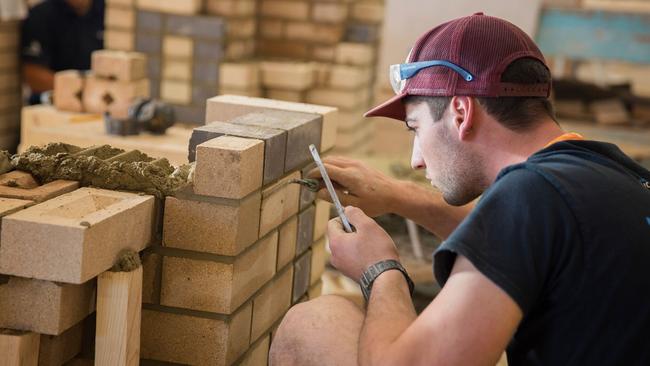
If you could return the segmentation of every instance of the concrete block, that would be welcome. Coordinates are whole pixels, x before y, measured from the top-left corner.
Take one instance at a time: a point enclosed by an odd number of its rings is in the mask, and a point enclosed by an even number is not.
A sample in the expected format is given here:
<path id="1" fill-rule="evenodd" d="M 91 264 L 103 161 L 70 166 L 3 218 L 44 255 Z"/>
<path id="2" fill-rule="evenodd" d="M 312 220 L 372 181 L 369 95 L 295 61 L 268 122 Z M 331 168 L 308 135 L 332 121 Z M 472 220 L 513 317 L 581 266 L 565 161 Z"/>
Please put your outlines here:
<path id="1" fill-rule="evenodd" d="M 196 59 L 201 59 L 208 60 L 213 62 L 217 62 L 223 58 L 224 58 L 224 49 L 223 44 L 218 41 L 210 40 L 194 40 L 194 47 L 193 54 Z"/>
<path id="2" fill-rule="evenodd" d="M 208 14 L 230 17 L 251 17 L 255 15 L 256 11 L 256 0 L 207 0 L 206 4 L 205 6 Z"/>
<path id="3" fill-rule="evenodd" d="M 298 214 L 298 234 L 295 254 L 299 255 L 309 248 L 311 246 L 313 239 L 314 226 L 315 212 L 315 208 L 313 205 Z"/>
<path id="4" fill-rule="evenodd" d="M 123 81 L 136 81 L 147 77 L 146 63 L 146 56 L 138 52 L 130 52 L 107 50 L 99 50 L 92 53 L 92 65 L 93 75 Z"/>
<path id="5" fill-rule="evenodd" d="M 260 8 L 260 14 L 264 17 L 295 20 L 307 20 L 309 17 L 309 3 L 305 1 L 294 1 L 272 0 L 262 0 Z"/>
<path id="6" fill-rule="evenodd" d="M 275 89 L 266 89 L 266 97 L 272 99 L 293 102 L 300 103 L 306 101 L 306 92 L 302 91 L 283 90 Z"/>
<path id="7" fill-rule="evenodd" d="M 295 112 L 272 110 L 263 110 L 258 112 L 248 114 L 232 119 L 231 123 L 244 125 L 268 127 L 287 131 L 287 149 L 285 157 L 285 172 L 289 172 L 301 167 L 312 160 L 308 147 L 311 143 L 319 147 L 321 141 L 322 119 L 321 115 Z"/>
<path id="8" fill-rule="evenodd" d="M 112 267 L 120 252 L 127 248 L 138 251 L 144 249 L 151 241 L 154 216 L 154 197 L 129 193 L 89 188 L 82 188 L 3 218 L 0 252 L 0 272 L 18 276 L 76 284 L 83 283 Z"/>
<path id="9" fill-rule="evenodd" d="M 322 118 L 322 131 L 320 143 L 321 151 L 326 151 L 333 147 L 336 139 L 336 130 L 338 115 L 338 111 L 336 108 L 298 103 L 279 101 L 269 99 L 255 98 L 233 95 L 221 95 L 208 100 L 206 111 L 206 121 L 227 121 L 245 114 L 257 112 L 265 110 L 280 110 L 315 114 L 319 114 Z"/>
<path id="10" fill-rule="evenodd" d="M 313 4 L 311 11 L 312 11 L 312 19 L 317 22 L 324 22 L 339 23 L 345 21 L 347 17 L 348 13 L 348 4 L 343 3 L 327 2 L 318 2 Z"/>
<path id="11" fill-rule="evenodd" d="M 183 105 L 187 105 L 191 104 L 192 98 L 191 100 L 192 92 L 191 87 L 191 83 L 188 81 L 162 80 L 161 85 L 161 99 L 171 103 L 175 103 Z"/>
<path id="12" fill-rule="evenodd" d="M 310 283 L 310 270 L 312 259 L 311 260 L 312 254 L 310 250 L 308 250 L 299 257 L 294 263 L 294 269 L 292 297 L 292 303 L 296 303 L 307 293 Z"/>
<path id="13" fill-rule="evenodd" d="M 299 208 L 300 185 L 288 182 L 292 180 L 300 178 L 300 172 L 295 172 L 286 176 L 274 184 L 266 188 L 262 192 L 262 198 L 260 218 L 260 236 L 262 236 L 279 226 L 285 221 L 298 212 Z"/>
<path id="14" fill-rule="evenodd" d="M 105 7 L 105 27 L 110 29 L 117 28 L 117 29 L 132 30 L 135 28 L 135 9 L 128 7 L 112 6 L 110 5 Z"/>
<path id="15" fill-rule="evenodd" d="M 236 315 L 227 318 L 219 317 L 201 317 L 187 314 L 157 311 L 146 308 L 142 310 L 142 328 L 141 357 L 153 360 L 193 365 L 229 365 L 245 353 L 249 346 L 252 309 L 251 305 L 247 303 Z"/>
<path id="16" fill-rule="evenodd" d="M 286 90 L 303 91 L 313 86 L 314 82 L 314 69 L 312 63 L 300 62 L 262 62 L 260 66 L 262 74 L 262 86 L 269 88 L 274 88 Z"/>
<path id="17" fill-rule="evenodd" d="M 330 219 L 330 213 L 332 205 L 330 202 L 323 200 L 318 199 L 315 204 L 315 217 L 313 239 L 315 241 L 321 238 L 326 234 L 327 230 L 328 223 Z"/>
<path id="18" fill-rule="evenodd" d="M 189 60 L 185 60 L 165 59 L 163 65 L 163 69 L 162 78 L 166 80 L 182 81 L 186 81 L 191 82 L 192 78 L 192 65 Z"/>
<path id="19" fill-rule="evenodd" d="M 173 57 L 187 59 L 191 59 L 193 56 L 193 51 L 194 47 L 192 38 L 184 36 L 167 35 L 163 39 L 163 55 L 167 57 Z"/>
<path id="20" fill-rule="evenodd" d="M 329 255 L 326 248 L 326 238 L 322 237 L 312 245 L 311 252 L 311 264 L 309 284 L 314 285 L 318 282 L 325 271 L 325 267 L 329 260 Z"/>
<path id="21" fill-rule="evenodd" d="M 211 90 L 215 90 L 212 94 L 203 98 L 198 101 L 195 97 L 193 100 L 200 103 L 203 107 L 205 105 L 205 101 L 213 96 L 217 95 L 217 87 L 220 79 L 219 66 L 219 61 L 207 61 L 195 60 L 193 66 L 193 79 L 195 84 L 199 82 L 203 84 L 203 86 L 209 86 Z"/>
<path id="22" fill-rule="evenodd" d="M 260 76 L 259 63 L 255 62 L 248 62 L 238 63 L 226 62 L 219 65 L 219 84 L 220 88 L 231 88 L 242 89 L 257 88 L 259 85 Z"/>
<path id="23" fill-rule="evenodd" d="M 42 334 L 59 335 L 81 321 L 95 310 L 96 282 L 92 280 L 80 285 L 63 284 L 46 281 L 15 277 L 0 276 L 0 328 L 7 328 L 34 331 Z"/>
<path id="24" fill-rule="evenodd" d="M 65 364 L 81 352 L 82 346 L 82 341 L 84 326 L 84 320 L 57 336 L 51 335 L 40 335 L 40 350 L 38 360 L 38 366 L 59 366 Z"/>
<path id="25" fill-rule="evenodd" d="M 371 24 L 359 24 L 347 24 L 345 34 L 345 38 L 347 42 L 369 43 L 373 44 L 379 41 L 380 37 L 381 28 L 379 26 Z"/>
<path id="26" fill-rule="evenodd" d="M 146 304 L 159 304 L 160 300 L 160 295 L 162 267 L 162 256 L 155 252 L 145 252 L 142 257 L 143 276 L 142 285 L 142 302 Z"/>
<path id="27" fill-rule="evenodd" d="M 383 22 L 385 14 L 384 4 L 380 2 L 374 2 L 366 1 L 364 2 L 359 2 L 352 4 L 351 13 L 351 18 L 356 21 L 370 23 L 375 24 Z"/>
<path id="28" fill-rule="evenodd" d="M 162 37 L 158 34 L 146 33 L 140 32 L 135 33 L 135 50 L 141 52 L 148 54 L 160 54 L 162 50 Z"/>
<path id="29" fill-rule="evenodd" d="M 225 26 L 224 22 L 221 18 L 212 16 L 190 16 L 172 15 L 167 18 L 166 27 L 167 32 L 176 35 L 214 40 L 220 40 L 224 38 L 225 30 Z M 187 1 L 185 0 L 177 0 L 180 1 Z"/>
<path id="30" fill-rule="evenodd" d="M 240 125 L 222 122 L 218 122 L 202 126 L 194 129 L 189 145 L 189 152 L 188 161 L 195 161 L 196 146 L 214 138 L 225 135 L 256 139 L 264 141 L 263 168 L 263 185 L 269 184 L 282 176 L 284 172 L 287 132 L 282 130 L 257 126 Z"/>
<path id="31" fill-rule="evenodd" d="M 201 195 L 234 199 L 241 199 L 262 186 L 264 159 L 264 141 L 233 136 L 221 136 L 197 145 L 196 156 L 196 165 L 193 184 L 194 192 Z"/>
<path id="32" fill-rule="evenodd" d="M 36 366 L 38 363 L 38 358 L 40 342 L 39 335 L 35 333 L 10 330 L 0 330 L 0 364 L 7 366 Z"/>
<path id="33" fill-rule="evenodd" d="M 318 43 L 335 44 L 342 41 L 344 29 L 342 24 L 324 24 L 309 22 L 289 22 L 286 26 L 286 37 L 290 40 L 311 42 Z"/>
<path id="34" fill-rule="evenodd" d="M 268 365 L 268 355 L 270 347 L 270 335 L 267 335 L 259 341 L 252 346 L 248 353 L 243 360 L 240 365 L 243 366 L 253 366 Z"/>
<path id="35" fill-rule="evenodd" d="M 138 8 L 136 16 L 136 25 L 138 29 L 138 32 L 145 31 L 145 32 L 158 33 L 162 31 L 163 27 L 163 14 L 156 12 L 152 12 L 140 10 Z"/>
<path id="36" fill-rule="evenodd" d="M 251 339 L 257 339 L 270 330 L 274 323 L 284 315 L 291 305 L 292 280 L 293 276 L 293 268 L 290 266 L 280 274 L 259 293 L 253 300 L 253 309 L 251 333 Z"/>
<path id="37" fill-rule="evenodd" d="M 293 216 L 279 227 L 279 236 L 277 260 L 276 270 L 279 270 L 292 261 L 295 257 L 295 253 L 297 240 L 298 224 L 297 216 Z"/>
<path id="38" fill-rule="evenodd" d="M 236 257 L 228 257 L 221 259 L 213 259 L 206 255 L 204 259 L 196 259 L 173 257 L 164 257 L 161 296 L 161 304 L 166 306 L 226 314 L 231 314 L 245 302 L 260 288 L 267 282 L 272 279 L 275 273 L 278 233 L 274 232 L 261 239 L 248 250 Z"/>
<path id="39" fill-rule="evenodd" d="M 320 280 L 311 286 L 308 292 L 308 296 L 310 300 L 321 296 L 322 295 L 323 287 L 323 282 L 324 281 Z"/>
<path id="40" fill-rule="evenodd" d="M 83 95 L 83 103 L 85 112 L 102 114 L 107 113 L 116 118 L 125 119 L 128 115 L 128 109 L 136 98 L 149 96 L 149 79 L 142 79 L 135 81 L 125 81 L 111 80 L 97 77 L 93 75 L 89 75 L 86 79 L 86 84 Z"/>
<path id="41" fill-rule="evenodd" d="M 137 0 L 137 7 L 142 10 L 163 12 L 163 13 L 191 15 L 200 13 L 203 5 L 203 0 L 167 0 L 163 1 L 155 0 Z"/>
<path id="42" fill-rule="evenodd" d="M 54 78 L 54 104 L 57 109 L 73 112 L 82 112 L 83 110 L 82 97 L 85 83 L 83 74 L 77 70 L 67 70 L 55 73 Z"/>
<path id="43" fill-rule="evenodd" d="M 364 66 L 370 65 L 376 62 L 375 57 L 375 51 L 373 46 L 368 44 L 346 42 L 338 44 L 336 52 L 336 63 L 341 64 Z"/>
<path id="44" fill-rule="evenodd" d="M 172 197 L 166 197 L 163 232 L 163 244 L 169 247 L 232 256 L 236 255 L 258 239 L 261 195 L 256 193 L 240 201 L 219 199 L 196 201 Z"/>
<path id="45" fill-rule="evenodd" d="M 128 51 L 134 51 L 136 48 L 136 38 L 132 32 L 124 30 L 112 29 L 106 29 L 104 32 L 104 46 L 106 49 Z"/>
<path id="46" fill-rule="evenodd" d="M 39 202 L 45 201 L 60 195 L 73 191 L 79 187 L 79 183 L 75 181 L 59 180 L 41 185 L 39 185 L 30 173 L 16 170 L 0 175 L 0 197 Z"/>

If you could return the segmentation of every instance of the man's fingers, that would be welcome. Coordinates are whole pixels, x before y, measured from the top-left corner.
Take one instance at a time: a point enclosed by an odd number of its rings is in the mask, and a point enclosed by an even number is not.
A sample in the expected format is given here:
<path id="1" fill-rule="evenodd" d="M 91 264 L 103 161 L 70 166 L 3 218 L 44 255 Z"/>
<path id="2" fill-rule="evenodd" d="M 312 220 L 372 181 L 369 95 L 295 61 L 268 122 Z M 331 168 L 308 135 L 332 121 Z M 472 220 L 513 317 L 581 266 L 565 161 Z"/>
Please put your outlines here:
<path id="1" fill-rule="evenodd" d="M 345 213 L 349 220 L 351 224 L 353 224 L 356 228 L 362 225 L 369 220 L 373 220 L 365 214 L 360 208 L 352 206 L 346 206 L 345 209 Z"/>

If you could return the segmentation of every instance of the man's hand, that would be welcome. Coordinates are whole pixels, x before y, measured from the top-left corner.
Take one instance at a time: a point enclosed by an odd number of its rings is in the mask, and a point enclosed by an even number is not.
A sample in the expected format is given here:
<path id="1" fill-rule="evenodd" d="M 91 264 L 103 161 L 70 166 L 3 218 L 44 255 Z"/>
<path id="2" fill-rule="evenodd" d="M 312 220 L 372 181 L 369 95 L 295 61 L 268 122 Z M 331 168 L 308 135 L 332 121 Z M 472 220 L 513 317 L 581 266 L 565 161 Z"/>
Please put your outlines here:
<path id="1" fill-rule="evenodd" d="M 399 181 L 389 177 L 359 161 L 340 157 L 327 157 L 323 162 L 328 174 L 332 180 L 340 200 L 344 206 L 349 205 L 361 208 L 366 214 L 372 217 L 394 212 L 398 200 L 397 187 L 399 187 Z M 314 169 L 308 173 L 308 178 L 322 178 L 319 169 Z M 324 188 L 318 193 L 318 197 L 331 202 L 328 192 Z"/>
<path id="2" fill-rule="evenodd" d="M 328 225 L 328 235 L 330 248 L 332 253 L 331 264 L 348 277 L 358 282 L 366 269 L 377 262 L 390 259 L 399 260 L 399 255 L 392 239 L 380 226 L 360 209 L 355 207 L 346 207 L 345 212 L 350 222 L 355 228 L 357 232 L 349 233 L 345 232 L 339 218 L 331 219 Z"/>

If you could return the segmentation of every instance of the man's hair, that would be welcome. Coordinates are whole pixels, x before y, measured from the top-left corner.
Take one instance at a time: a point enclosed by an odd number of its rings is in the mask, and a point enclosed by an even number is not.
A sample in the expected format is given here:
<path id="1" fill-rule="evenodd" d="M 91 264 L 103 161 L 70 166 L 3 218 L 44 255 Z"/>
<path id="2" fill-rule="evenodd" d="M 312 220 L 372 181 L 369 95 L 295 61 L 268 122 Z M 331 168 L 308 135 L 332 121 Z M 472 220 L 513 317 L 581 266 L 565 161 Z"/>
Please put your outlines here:
<path id="1" fill-rule="evenodd" d="M 549 117 L 555 121 L 553 107 L 549 99 L 544 97 L 476 97 L 477 101 L 485 108 L 487 112 L 506 128 L 515 131 L 524 131 L 533 127 L 544 117 Z M 550 71 L 538 60 L 531 58 L 521 58 L 511 63 L 502 74 L 501 82 L 524 84 L 550 83 L 551 79 Z M 429 105 L 434 121 L 440 121 L 451 101 L 452 97 L 408 96 L 404 99 L 404 103 L 419 103 L 424 102 Z"/>

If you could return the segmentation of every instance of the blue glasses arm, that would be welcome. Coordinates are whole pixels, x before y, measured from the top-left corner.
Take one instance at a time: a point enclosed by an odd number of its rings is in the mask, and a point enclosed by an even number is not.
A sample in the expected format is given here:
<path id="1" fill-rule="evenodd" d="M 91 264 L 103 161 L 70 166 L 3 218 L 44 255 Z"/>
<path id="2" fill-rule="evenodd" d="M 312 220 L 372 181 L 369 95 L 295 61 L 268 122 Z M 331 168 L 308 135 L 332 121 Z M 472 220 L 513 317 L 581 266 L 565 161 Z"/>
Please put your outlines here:
<path id="1" fill-rule="evenodd" d="M 434 66 L 444 66 L 449 68 L 453 70 L 459 74 L 467 81 L 473 81 L 473 76 L 469 72 L 457 65 L 448 61 L 440 60 L 434 60 L 432 61 L 424 61 L 405 64 L 400 64 L 400 75 L 403 80 L 409 79 L 419 72 L 422 69 Z"/>

